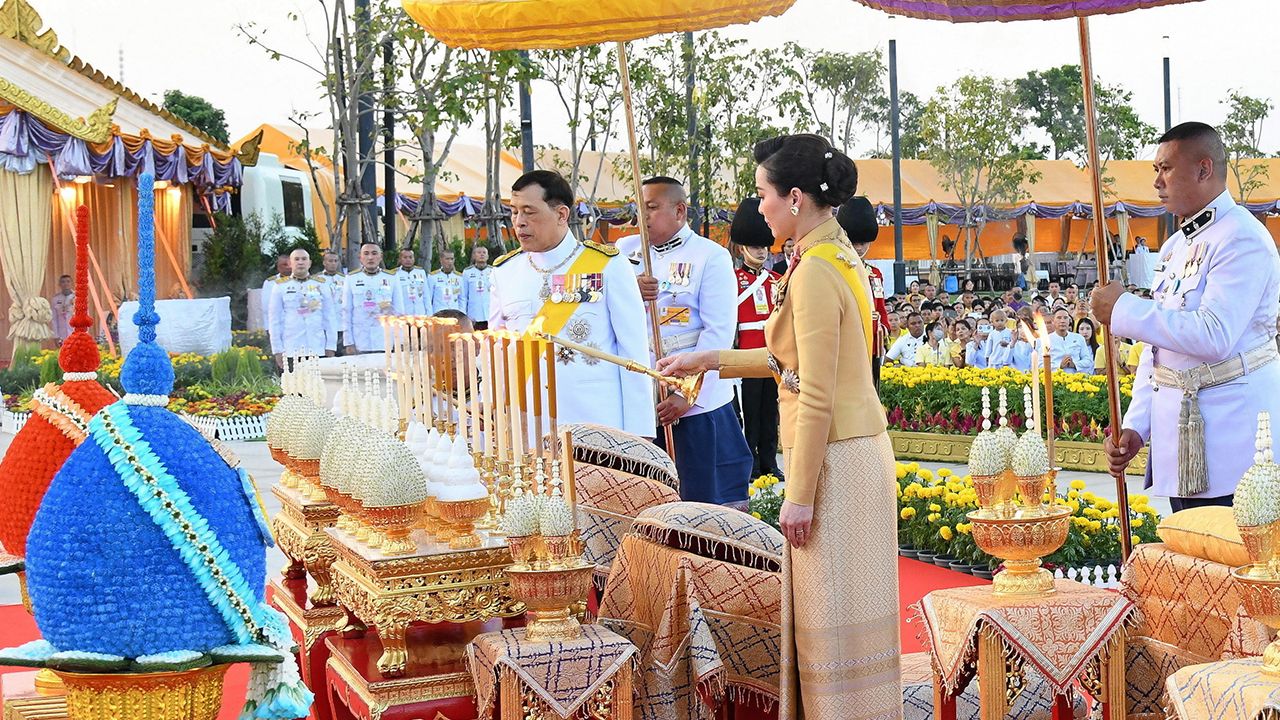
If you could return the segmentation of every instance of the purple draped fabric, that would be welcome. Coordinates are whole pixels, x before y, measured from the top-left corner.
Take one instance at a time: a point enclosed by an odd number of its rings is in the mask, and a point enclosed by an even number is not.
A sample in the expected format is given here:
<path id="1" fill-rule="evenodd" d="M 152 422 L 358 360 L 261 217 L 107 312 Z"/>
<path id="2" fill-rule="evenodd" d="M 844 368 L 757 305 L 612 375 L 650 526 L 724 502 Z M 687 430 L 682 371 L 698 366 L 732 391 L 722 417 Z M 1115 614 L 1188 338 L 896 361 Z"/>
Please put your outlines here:
<path id="1" fill-rule="evenodd" d="M 1031 0 L 991 0 L 987 2 L 976 2 L 972 0 L 856 0 L 862 4 L 893 14 L 926 19 L 944 20 L 952 22 L 969 22 L 1061 19 L 1065 18 L 1118 13 L 1139 9 L 1190 2 L 1196 0 L 1061 0 L 1046 2 L 1035 2 Z"/>
<path id="2" fill-rule="evenodd" d="M 144 141 L 138 152 L 129 152 L 120 136 L 113 136 L 106 151 L 98 154 L 82 140 L 48 127 L 19 110 L 14 110 L 0 118 L 0 169 L 29 174 L 39 162 L 52 161 L 53 170 L 64 180 L 84 175 L 102 177 L 135 177 L 144 172 L 154 173 L 156 179 L 181 184 L 193 184 L 198 192 L 213 195 L 214 208 L 230 211 L 230 198 L 225 194 L 213 194 L 214 188 L 242 186 L 243 170 L 237 157 L 225 163 L 217 160 L 208 152 L 195 167 L 189 164 L 185 150 L 181 146 L 167 154 L 158 152 L 150 140 Z"/>

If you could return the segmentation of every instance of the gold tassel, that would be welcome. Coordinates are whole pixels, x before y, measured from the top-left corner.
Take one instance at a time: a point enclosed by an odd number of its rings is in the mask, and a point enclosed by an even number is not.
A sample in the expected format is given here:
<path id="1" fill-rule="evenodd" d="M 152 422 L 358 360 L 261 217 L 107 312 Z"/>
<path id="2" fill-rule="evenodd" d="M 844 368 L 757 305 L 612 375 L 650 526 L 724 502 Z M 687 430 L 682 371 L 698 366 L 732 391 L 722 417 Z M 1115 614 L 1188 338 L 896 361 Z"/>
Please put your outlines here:
<path id="1" fill-rule="evenodd" d="M 1208 489 L 1205 453 L 1204 423 L 1198 406 L 1198 399 L 1196 392 L 1184 392 L 1180 409 L 1179 424 L 1179 495 L 1183 497 L 1195 496 Z"/>

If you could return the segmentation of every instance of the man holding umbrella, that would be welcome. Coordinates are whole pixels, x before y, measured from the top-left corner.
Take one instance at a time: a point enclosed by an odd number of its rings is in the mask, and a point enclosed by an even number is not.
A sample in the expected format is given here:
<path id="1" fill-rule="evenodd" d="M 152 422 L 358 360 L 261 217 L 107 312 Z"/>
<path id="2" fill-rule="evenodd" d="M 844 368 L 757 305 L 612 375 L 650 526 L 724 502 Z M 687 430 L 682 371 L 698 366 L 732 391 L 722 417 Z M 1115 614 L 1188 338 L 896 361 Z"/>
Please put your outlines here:
<path id="1" fill-rule="evenodd" d="M 1169 496 L 1174 511 L 1202 505 L 1230 505 L 1237 483 L 1253 459 L 1254 436 L 1246 430 L 1261 411 L 1280 414 L 1280 357 L 1276 345 L 1277 298 L 1280 294 L 1280 257 L 1266 228 L 1232 198 L 1226 187 L 1228 169 L 1223 141 L 1215 129 L 1202 123 L 1185 122 L 1161 136 L 1156 156 L 1154 185 L 1167 211 L 1181 219 L 1180 229 L 1163 246 L 1153 282 L 1153 298 L 1145 301 L 1114 282 L 1093 291 L 1092 306 L 1096 317 L 1118 334 L 1147 344 L 1138 367 L 1132 398 L 1117 444 L 1109 436 L 1106 445 L 1113 474 L 1120 474 L 1144 444 L 1152 446 L 1146 485 L 1157 495 Z"/>

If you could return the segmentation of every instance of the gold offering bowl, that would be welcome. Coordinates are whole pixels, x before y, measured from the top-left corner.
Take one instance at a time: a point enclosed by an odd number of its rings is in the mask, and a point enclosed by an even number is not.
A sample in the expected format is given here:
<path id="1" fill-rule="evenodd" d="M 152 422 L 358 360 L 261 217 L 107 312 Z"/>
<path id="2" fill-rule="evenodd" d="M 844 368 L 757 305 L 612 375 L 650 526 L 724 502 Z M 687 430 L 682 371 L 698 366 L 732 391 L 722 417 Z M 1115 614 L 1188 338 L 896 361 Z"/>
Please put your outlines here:
<path id="1" fill-rule="evenodd" d="M 1043 474 L 1030 476 L 1014 476 L 1018 493 L 1021 498 L 1024 516 L 1038 512 L 1043 513 L 1046 506 L 1044 499 L 1045 493 L 1054 487 L 1058 470 L 1052 469 Z"/>
<path id="2" fill-rule="evenodd" d="M 382 507 L 363 507 L 363 516 L 372 531 L 378 536 L 378 547 L 384 555 L 402 555 L 412 553 L 417 546 L 409 537 L 412 530 L 418 525 L 422 511 L 422 502 L 412 504 Z"/>
<path id="3" fill-rule="evenodd" d="M 450 526 L 452 533 L 448 541 L 450 549 L 471 549 L 479 546 L 480 539 L 475 532 L 475 524 L 486 515 L 490 507 L 489 498 L 486 496 L 478 499 L 459 501 L 435 500 L 435 508 L 439 519 Z"/>
<path id="4" fill-rule="evenodd" d="M 1280 521 L 1264 525 L 1252 526 L 1238 525 L 1246 552 L 1251 562 L 1250 571 L 1253 577 L 1280 577 L 1280 558 L 1276 557 L 1277 545 L 1277 536 L 1280 532 Z"/>
<path id="5" fill-rule="evenodd" d="M 62 680 L 67 690 L 67 717 L 71 720 L 102 720 L 108 718 L 126 718 L 130 720 L 216 720 L 222 705 L 223 679 L 229 665 L 216 666 L 176 672 L 93 674 L 54 671 Z"/>
<path id="6" fill-rule="evenodd" d="M 268 445 L 271 458 L 280 465 L 284 466 L 288 466 L 288 457 L 283 448 Z"/>
<path id="7" fill-rule="evenodd" d="M 512 595 L 527 606 L 526 640 L 536 642 L 555 640 L 572 640 L 580 637 L 582 632 L 580 624 L 574 612 L 574 607 L 584 602 L 592 586 L 594 566 L 584 563 L 579 556 L 572 566 L 555 569 L 538 569 L 516 566 L 506 568 L 505 572 L 511 584 Z"/>
<path id="8" fill-rule="evenodd" d="M 1243 606 L 1252 618 L 1266 625 L 1274 631 L 1280 628 L 1280 575 L 1274 574 L 1269 569 L 1253 564 L 1234 569 L 1232 575 L 1240 588 Z M 1280 676 L 1280 640 L 1274 640 L 1263 652 L 1263 670 L 1270 674 Z"/>
<path id="9" fill-rule="evenodd" d="M 1051 506 L 1046 509 L 1035 508 L 1029 513 L 1021 509 L 1007 517 L 994 517 L 982 510 L 972 511 L 966 515 L 972 524 L 971 534 L 976 545 L 985 552 L 1004 561 L 1004 570 L 996 575 L 993 581 L 993 590 L 996 595 L 1036 597 L 1054 593 L 1054 579 L 1052 574 L 1041 567 L 1041 558 L 1054 552 L 1062 546 L 1067 537 L 1070 525 L 1071 509 L 1059 506 Z"/>
<path id="10" fill-rule="evenodd" d="M 997 475 L 971 475 L 980 508 L 988 513 L 1005 512 L 1011 507 L 1017 486 L 1015 476 L 1007 469 Z"/>
<path id="11" fill-rule="evenodd" d="M 584 551 L 584 545 L 581 541 L 579 531 L 575 530 L 570 535 L 558 536 L 531 535 L 527 536 L 511 536 L 507 538 L 507 543 L 516 567 L 522 569 L 528 568 L 537 570 L 558 569 L 574 566 Z"/>

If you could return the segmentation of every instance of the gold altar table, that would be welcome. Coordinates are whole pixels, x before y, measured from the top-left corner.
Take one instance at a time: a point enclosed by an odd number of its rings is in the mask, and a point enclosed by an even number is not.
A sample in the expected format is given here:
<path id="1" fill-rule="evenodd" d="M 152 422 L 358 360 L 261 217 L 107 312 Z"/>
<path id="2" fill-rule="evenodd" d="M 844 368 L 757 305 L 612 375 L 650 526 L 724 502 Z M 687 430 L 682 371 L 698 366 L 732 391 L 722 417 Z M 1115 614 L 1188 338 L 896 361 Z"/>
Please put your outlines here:
<path id="1" fill-rule="evenodd" d="M 278 546 L 291 563 L 285 569 L 286 578 L 294 579 L 302 577 L 299 570 L 304 568 L 315 582 L 310 599 L 311 604 L 317 606 L 333 605 L 333 599 L 329 569 L 335 558 L 324 530 L 337 522 L 340 514 L 338 507 L 327 502 L 312 500 L 298 490 L 277 484 L 272 487 L 272 492 L 281 503 L 282 510 L 271 519 L 271 529 Z"/>

